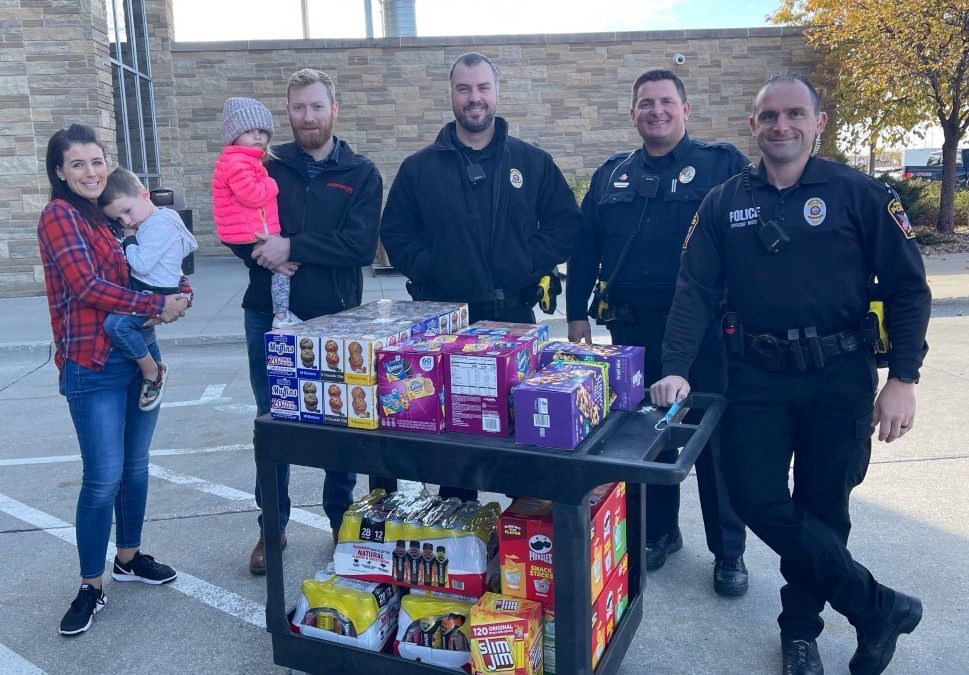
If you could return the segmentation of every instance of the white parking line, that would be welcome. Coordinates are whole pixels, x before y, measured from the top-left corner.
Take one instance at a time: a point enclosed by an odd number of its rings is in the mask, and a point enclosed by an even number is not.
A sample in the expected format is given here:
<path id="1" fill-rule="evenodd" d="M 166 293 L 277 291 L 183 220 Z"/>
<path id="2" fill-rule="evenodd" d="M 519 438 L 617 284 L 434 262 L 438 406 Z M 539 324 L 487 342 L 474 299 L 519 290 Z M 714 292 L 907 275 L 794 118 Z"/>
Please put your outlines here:
<path id="1" fill-rule="evenodd" d="M 161 449 L 151 450 L 150 455 L 155 457 L 166 456 L 172 456 L 253 450 L 253 443 L 196 448 Z M 34 457 L 22 458 L 0 459 L 0 466 L 10 466 L 33 465 L 80 461 L 81 457 L 79 454 L 69 455 Z"/>
<path id="2" fill-rule="evenodd" d="M 7 675 L 46 675 L 46 672 L 38 668 L 5 646 L 0 643 L 0 673 Z"/>
<path id="3" fill-rule="evenodd" d="M 163 402 L 160 407 L 164 408 L 185 407 L 203 405 L 214 403 L 228 402 L 232 398 L 223 398 L 222 394 L 226 386 L 225 384 L 219 384 L 215 385 L 208 385 L 199 399 L 187 401 Z"/>
<path id="4" fill-rule="evenodd" d="M 264 606 L 184 572 L 179 572 L 178 578 L 169 585 L 173 589 L 223 612 L 260 628 L 265 628 L 265 610 Z M 0 494 L 0 510 L 15 518 L 32 525 L 76 547 L 76 532 L 74 526 L 51 515 L 33 508 L 5 495 Z M 112 565 L 116 550 L 114 544 L 109 543 L 106 559 Z M 8 672 L 0 667 L 0 672 Z"/>

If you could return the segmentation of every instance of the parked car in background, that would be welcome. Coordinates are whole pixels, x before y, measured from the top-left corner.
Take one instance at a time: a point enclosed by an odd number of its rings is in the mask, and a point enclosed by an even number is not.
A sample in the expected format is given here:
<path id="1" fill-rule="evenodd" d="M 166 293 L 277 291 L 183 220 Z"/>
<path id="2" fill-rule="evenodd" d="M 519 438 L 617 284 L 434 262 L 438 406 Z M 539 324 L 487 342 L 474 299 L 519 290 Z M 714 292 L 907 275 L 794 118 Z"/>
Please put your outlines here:
<path id="1" fill-rule="evenodd" d="M 931 152 L 925 165 L 907 165 L 902 168 L 900 177 L 904 180 L 911 179 L 918 179 L 936 181 L 941 181 L 943 172 L 942 161 L 942 150 Z M 956 155 L 956 186 L 966 187 L 969 163 L 969 148 L 960 148 Z"/>

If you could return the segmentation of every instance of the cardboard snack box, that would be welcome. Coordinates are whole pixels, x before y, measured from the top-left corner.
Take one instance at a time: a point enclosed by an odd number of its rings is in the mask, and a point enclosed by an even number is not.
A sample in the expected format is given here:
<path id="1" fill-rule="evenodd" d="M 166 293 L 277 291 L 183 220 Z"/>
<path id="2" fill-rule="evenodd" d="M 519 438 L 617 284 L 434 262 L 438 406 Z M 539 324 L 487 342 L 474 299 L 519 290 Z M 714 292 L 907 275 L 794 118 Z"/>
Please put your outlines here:
<path id="1" fill-rule="evenodd" d="M 586 438 L 605 416 L 607 410 L 606 375 L 607 364 L 595 363 L 588 364 L 556 362 L 531 375 L 514 389 L 515 425 L 516 443 L 563 449 L 573 449 Z"/>
<path id="2" fill-rule="evenodd" d="M 542 608 L 539 603 L 489 592 L 484 594 L 470 610 L 470 621 L 472 672 L 476 675 L 489 675 L 493 673 L 507 673 L 511 675 L 541 675 L 543 670 L 542 629 Z"/>
<path id="3" fill-rule="evenodd" d="M 347 426 L 352 428 L 376 430 L 380 426 L 378 410 L 378 397 L 376 385 L 349 384 L 344 384 L 347 395 Z M 329 384 L 323 381 L 323 385 Z"/>
<path id="4" fill-rule="evenodd" d="M 378 394 L 380 423 L 383 428 L 424 432 L 439 433 L 445 429 L 445 399 L 443 353 L 439 345 L 426 344 L 389 346 L 379 351 L 377 358 Z"/>
<path id="5" fill-rule="evenodd" d="M 554 360 L 606 362 L 609 366 L 608 376 L 611 395 L 611 408 L 621 410 L 632 410 L 643 400 L 645 393 L 644 370 L 644 348 L 636 346 L 583 344 L 560 341 L 542 343 L 539 347 L 539 368 L 544 368 Z"/>
<path id="6" fill-rule="evenodd" d="M 444 343 L 444 382 L 447 420 L 446 425 L 449 431 L 500 436 L 508 436 L 513 430 L 513 399 L 512 388 L 528 376 L 534 368 L 537 343 L 532 339 L 503 342 L 471 341 L 462 340 Z"/>

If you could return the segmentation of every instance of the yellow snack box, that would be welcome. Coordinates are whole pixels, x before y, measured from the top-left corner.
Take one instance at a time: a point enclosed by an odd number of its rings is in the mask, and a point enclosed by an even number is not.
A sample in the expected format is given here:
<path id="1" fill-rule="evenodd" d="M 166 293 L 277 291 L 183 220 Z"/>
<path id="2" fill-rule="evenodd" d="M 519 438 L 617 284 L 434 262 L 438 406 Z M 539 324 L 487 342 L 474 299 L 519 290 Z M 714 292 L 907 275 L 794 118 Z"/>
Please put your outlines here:
<path id="1" fill-rule="evenodd" d="M 537 602 L 488 592 L 470 610 L 472 670 L 475 675 L 489 675 L 493 673 L 505 673 L 517 675 L 540 675 L 543 671 L 542 622 L 542 606 Z"/>

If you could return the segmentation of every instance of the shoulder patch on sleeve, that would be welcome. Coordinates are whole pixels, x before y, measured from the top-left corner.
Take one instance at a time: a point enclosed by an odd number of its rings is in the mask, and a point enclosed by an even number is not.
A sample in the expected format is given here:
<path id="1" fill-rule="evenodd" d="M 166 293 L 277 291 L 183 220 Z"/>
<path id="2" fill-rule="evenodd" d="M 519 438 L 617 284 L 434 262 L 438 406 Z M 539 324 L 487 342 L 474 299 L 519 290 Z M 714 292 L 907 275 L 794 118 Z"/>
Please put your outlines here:
<path id="1" fill-rule="evenodd" d="M 689 242 L 699 221 L 699 213 L 695 213 L 691 222 L 682 247 L 683 250 L 687 250 Z"/>
<path id="2" fill-rule="evenodd" d="M 887 207 L 889 214 L 901 231 L 906 239 L 914 239 L 916 234 L 900 202 L 896 197 L 889 202 Z"/>

